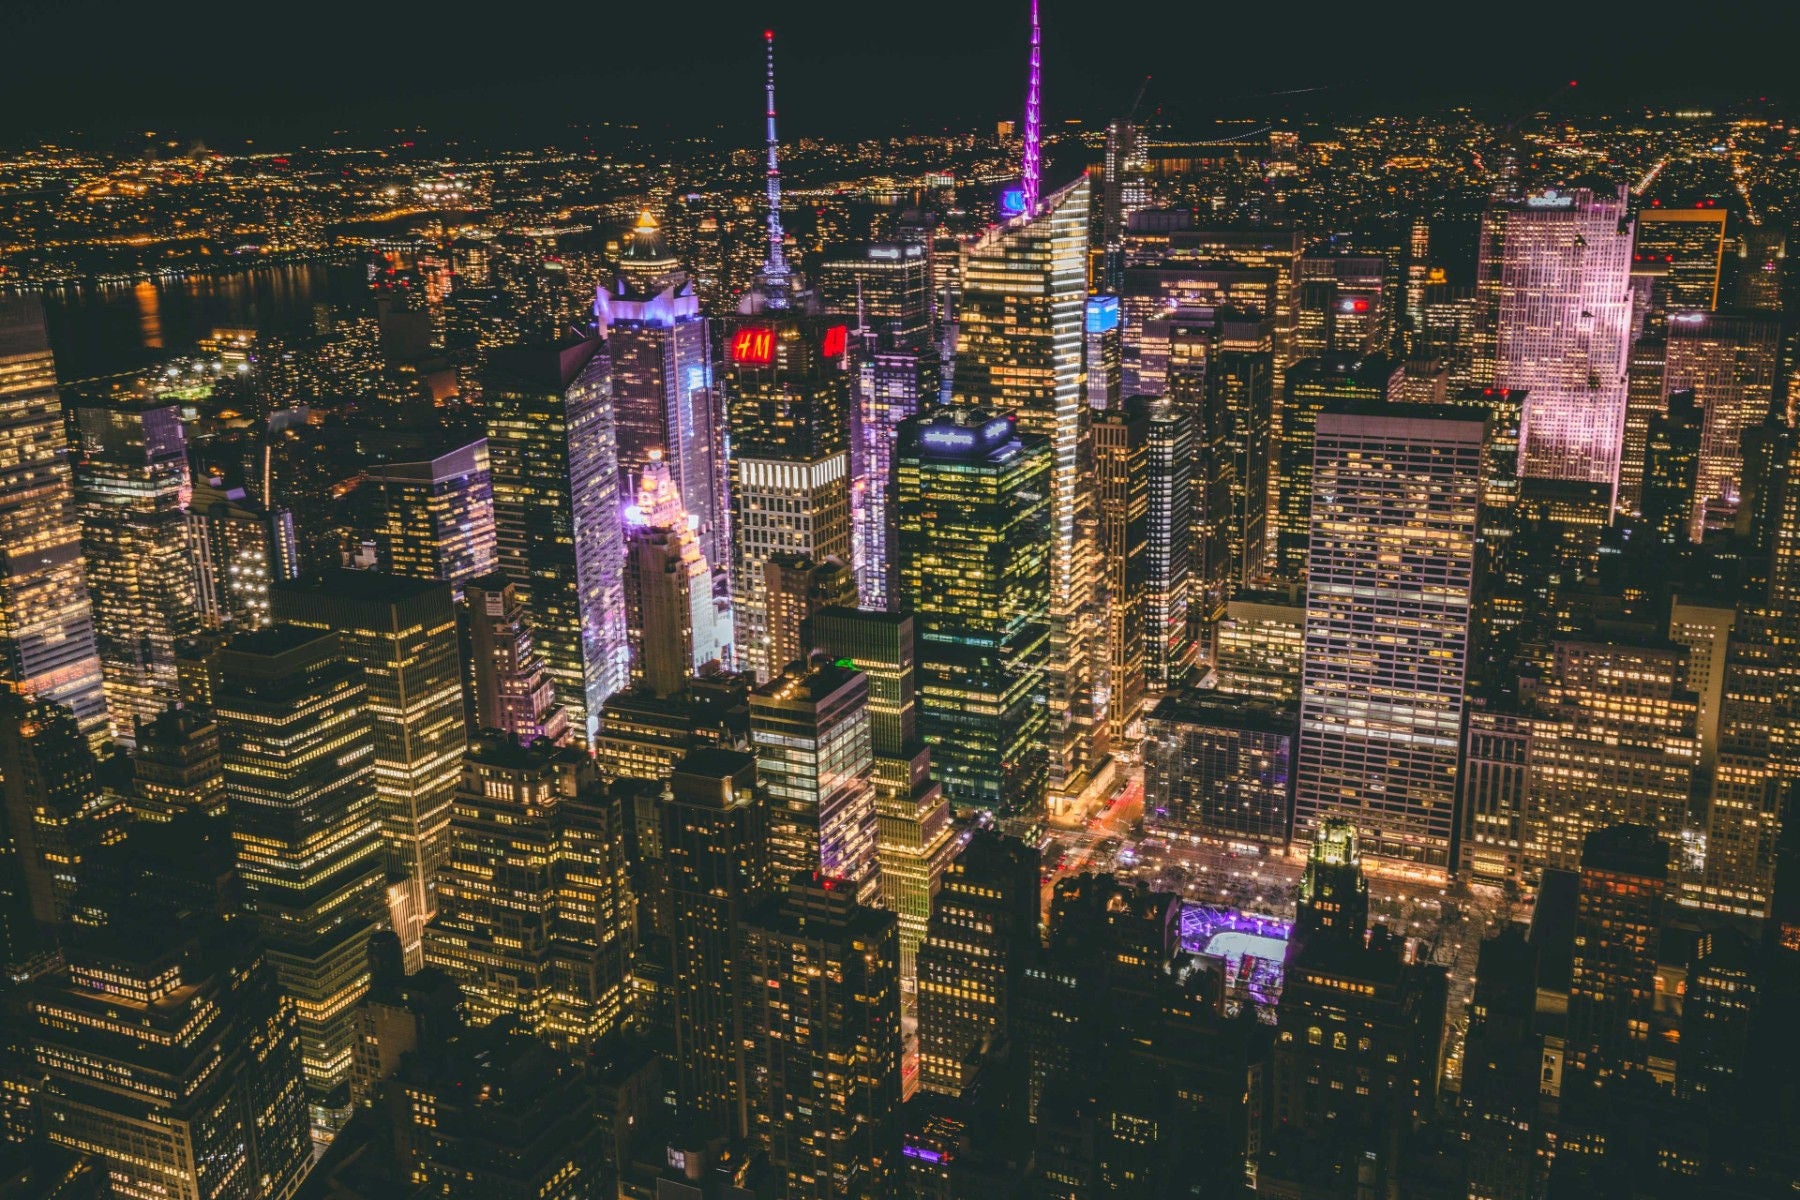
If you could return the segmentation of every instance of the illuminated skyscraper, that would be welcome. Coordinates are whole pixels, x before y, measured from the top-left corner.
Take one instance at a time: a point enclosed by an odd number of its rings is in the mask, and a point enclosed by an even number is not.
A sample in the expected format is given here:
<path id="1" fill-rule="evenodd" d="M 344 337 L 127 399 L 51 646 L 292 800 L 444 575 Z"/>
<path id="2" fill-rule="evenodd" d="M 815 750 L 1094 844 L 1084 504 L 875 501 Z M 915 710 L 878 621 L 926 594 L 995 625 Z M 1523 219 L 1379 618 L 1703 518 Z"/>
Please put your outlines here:
<path id="1" fill-rule="evenodd" d="M 1194 691 L 1166 695 L 1146 719 L 1147 738 L 1144 751 L 1146 820 L 1162 828 L 1235 846 L 1284 847 L 1288 844 L 1293 792 L 1297 710 L 1293 705 Z"/>
<path id="2" fill-rule="evenodd" d="M 1477 382 L 1526 392 L 1519 473 L 1526 476 L 1617 485 L 1627 396 L 1627 362 L 1631 333 L 1630 281 L 1632 230 L 1623 187 L 1613 194 L 1551 190 L 1487 210 L 1483 217 L 1477 284 L 1492 339 L 1492 375 Z"/>
<path id="3" fill-rule="evenodd" d="M 868 705 L 869 681 L 861 672 L 821 661 L 812 665 L 797 661 L 750 695 L 750 734 L 762 789 L 769 799 L 768 842 L 771 871 L 777 878 L 820 871 L 844 885 L 861 902 L 872 902 L 879 893 L 877 820 L 872 779 L 873 763 Z"/>
<path id="4" fill-rule="evenodd" d="M 1041 883 L 1037 850 L 989 830 L 978 830 L 947 869 L 932 909 L 927 936 L 918 953 L 918 992 L 921 1087 L 928 1091 L 957 1097 L 975 1075 L 976 1060 L 984 1047 L 1001 1044 L 1009 1036 L 1025 968 L 1038 958 Z"/>
<path id="5" fill-rule="evenodd" d="M 456 612 L 448 584 L 363 571 L 332 571 L 272 590 L 273 612 L 278 622 L 336 633 L 344 659 L 361 670 L 375 742 L 374 758 L 377 807 L 389 876 L 406 880 L 406 902 L 391 917 L 409 964 L 418 965 L 420 929 L 436 908 L 432 881 L 449 857 L 451 808 L 466 737 Z"/>
<path id="6" fill-rule="evenodd" d="M 744 317 L 732 337 L 727 374 L 729 404 L 733 519 L 733 612 L 738 665 L 765 680 L 787 664 L 776 661 L 769 620 L 765 565 L 782 554 L 851 562 L 849 419 L 852 380 L 845 367 L 847 327 L 789 310 Z"/>
<path id="7" fill-rule="evenodd" d="M 1105 713 L 1096 713 L 1097 623 L 1094 602 L 1097 567 L 1093 546 L 1080 533 L 1089 500 L 1078 474 L 1085 459 L 1084 335 L 1089 184 L 1085 176 L 1044 198 L 1041 205 L 999 226 L 965 250 L 952 403 L 1016 415 L 1022 433 L 1043 436 L 1050 444 L 1052 463 L 1050 487 L 1049 723 L 1044 735 L 1048 793 L 1059 801 L 1074 801 L 1106 762 Z"/>
<path id="8" fill-rule="evenodd" d="M 1279 506 L 1277 571 L 1285 578 L 1302 579 L 1307 571 L 1307 551 L 1311 535 L 1310 514 L 1313 492 L 1314 433 L 1320 414 L 1339 402 L 1375 402 L 1395 398 L 1405 368 L 1385 356 L 1334 353 L 1300 362 L 1289 372 L 1283 431 L 1279 451 Z"/>
<path id="9" fill-rule="evenodd" d="M 808 648 L 803 645 L 802 631 L 808 618 L 822 609 L 835 606 L 854 607 L 858 599 L 858 581 L 848 565 L 833 557 L 817 561 L 803 555 L 781 554 L 770 558 L 763 568 L 768 618 L 768 643 L 771 662 L 783 666 L 804 659 Z"/>
<path id="10" fill-rule="evenodd" d="M 493 357 L 486 386 L 499 570 L 521 589 L 537 644 L 576 737 L 590 745 L 603 699 L 629 682 L 629 658 L 623 589 L 622 506 L 609 367 L 598 336 L 559 347 L 516 347 Z"/>
<path id="11" fill-rule="evenodd" d="M 1610 825 L 1630 823 L 1650 828 L 1674 849 L 1679 849 L 1687 822 L 1688 798 L 1699 757 L 1696 695 L 1687 688 L 1687 653 L 1680 647 L 1667 642 L 1643 644 L 1557 641 L 1552 664 L 1536 687 L 1537 705 L 1527 762 L 1529 809 L 1525 827 L 1524 863 L 1533 879 L 1545 867 L 1576 870 L 1587 834 Z"/>
<path id="12" fill-rule="evenodd" d="M 632 643 L 632 682 L 645 684 L 657 695 L 672 695 L 706 664 L 720 662 L 729 655 L 729 633 L 720 629 L 721 617 L 712 590 L 712 572 L 696 531 L 697 522 L 689 518 L 660 450 L 653 450 L 641 473 L 635 503 L 626 510 L 627 558 L 625 576 L 628 634 Z"/>
<path id="13" fill-rule="evenodd" d="M 74 484 L 96 620 L 96 638 L 105 677 L 108 707 L 117 736 L 132 743 L 137 723 L 150 719 L 178 695 L 174 657 L 174 641 L 199 630 L 201 622 L 187 547 L 183 503 L 188 487 L 186 442 L 175 406 L 145 403 L 83 405 L 75 413 L 80 449 L 74 469 Z"/>
<path id="14" fill-rule="evenodd" d="M 618 798 L 606 789 L 591 759 L 579 749 L 542 744 L 523 746 L 506 737 L 478 742 L 463 760 L 452 828 L 452 849 L 438 885 L 439 911 L 424 933 L 425 962 L 448 973 L 462 989 L 470 1022 L 482 1026 L 512 1015 L 523 1029 L 566 1051 L 580 1050 L 621 1027 L 636 945 L 634 906 L 624 858 L 622 814 Z"/>
<path id="15" fill-rule="evenodd" d="M 1704 419 L 1689 535 L 1698 542 L 1706 531 L 1728 529 L 1734 524 L 1741 497 L 1741 445 L 1745 432 L 1761 425 L 1774 407 L 1781 324 L 1776 318 L 1703 312 L 1677 311 L 1669 315 L 1666 367 L 1663 386 L 1665 394 L 1691 389 Z"/>
<path id="16" fill-rule="evenodd" d="M 921 733 L 932 748 L 934 771 L 953 807 L 1030 814 L 1042 807 L 1046 777 L 1044 754 L 1048 652 L 1050 449 L 1047 439 L 1019 433 L 1009 419 L 971 408 L 937 409 L 902 424 L 896 456 L 895 520 L 901 608 L 914 616 L 918 630 Z"/>
<path id="17" fill-rule="evenodd" d="M 1110 694 L 1106 706 L 1115 740 L 1121 739 L 1143 705 L 1145 691 L 1146 607 L 1149 580 L 1150 460 L 1150 406 L 1144 398 L 1134 398 L 1130 406 L 1096 414 L 1092 425 L 1101 565 L 1101 610 L 1106 617 L 1103 640 Z"/>
<path id="18" fill-rule="evenodd" d="M 365 469 L 363 487 L 370 491 L 375 509 L 374 531 L 381 569 L 399 577 L 447 581 L 460 599 L 465 583 L 495 570 L 496 538 L 492 476 L 486 439 L 480 438 L 422 460 L 373 464 Z"/>
<path id="19" fill-rule="evenodd" d="M 313 1162 L 294 1002 L 282 995 L 260 949 L 241 923 L 171 911 L 151 895 L 97 928 L 90 925 L 69 934 L 65 966 L 33 986 L 27 1035 L 43 1084 L 34 1101 L 49 1142 L 100 1158 L 110 1178 L 109 1195 L 187 1200 L 276 1200 L 293 1195 Z"/>
<path id="20" fill-rule="evenodd" d="M 838 251 L 820 266 L 820 293 L 826 312 L 849 326 L 856 370 L 851 452 L 853 529 L 860 603 L 871 608 L 887 608 L 891 599 L 890 492 L 892 481 L 892 450 L 898 424 L 935 403 L 940 389 L 939 351 L 933 336 L 931 265 L 928 247 L 911 241 L 857 245 Z"/>
<path id="21" fill-rule="evenodd" d="M 194 483 L 186 518 L 201 615 L 208 629 L 256 630 L 269 622 L 269 589 L 275 574 L 276 555 L 273 529 L 267 513 L 253 502 L 242 487 L 227 487 L 217 478 Z"/>
<path id="22" fill-rule="evenodd" d="M 210 715 L 198 709 L 171 707 L 141 726 L 133 758 L 135 793 L 132 809 L 139 821 L 168 821 L 189 810 L 198 810 L 213 818 L 225 816 L 226 800 L 218 723 Z"/>
<path id="23" fill-rule="evenodd" d="M 119 838 L 131 814 L 99 782 L 96 760 L 80 727 L 68 709 L 45 702 L 28 702 L 14 695 L 0 693 L 0 809 L 12 864 L 24 896 L 13 895 L 14 903 L 45 931 L 57 926 L 73 915 L 93 854 Z"/>
<path id="24" fill-rule="evenodd" d="M 1644 1067 L 1650 1044 L 1662 911 L 1666 894 L 1669 857 L 1667 842 L 1645 825 L 1622 824 L 1596 830 L 1585 837 L 1579 857 L 1579 883 L 1565 1053 L 1564 1098 L 1581 1100 L 1606 1077 Z"/>
<path id="25" fill-rule="evenodd" d="M 900 919 L 902 980 L 914 979 L 916 950 L 924 935 L 942 874 L 955 845 L 955 832 L 941 787 L 931 779 L 931 752 L 919 737 L 914 622 L 910 615 L 831 607 L 815 613 L 807 624 L 806 643 L 840 665 L 851 664 L 867 678 L 880 879 L 881 905 Z"/>
<path id="26" fill-rule="evenodd" d="M 0 304 L 0 687 L 25 697 L 69 707 L 87 737 L 100 741 L 108 732 L 106 703 L 67 455 L 67 442 L 55 367 L 37 302 L 14 297 Z"/>
<path id="27" fill-rule="evenodd" d="M 744 1075 L 751 1135 L 764 1143 L 776 1175 L 787 1179 L 787 1195 L 872 1200 L 892 1194 L 900 1151 L 901 1045 L 898 922 L 893 914 L 855 902 L 850 890 L 831 876 L 797 875 L 779 898 L 771 898 L 747 916 L 740 935 L 737 969 L 738 1023 L 744 1045 Z"/>
<path id="28" fill-rule="evenodd" d="M 1227 604 L 1226 616 L 1217 630 L 1214 666 L 1219 691 L 1245 697 L 1290 702 L 1299 700 L 1303 669 L 1307 609 L 1296 589 L 1289 592 L 1244 592 Z"/>
<path id="29" fill-rule="evenodd" d="M 768 890 L 767 803 L 757 784 L 757 762 L 750 753 L 706 748 L 690 754 L 676 767 L 660 812 L 660 833 L 669 889 L 671 918 L 671 967 L 675 1010 L 674 1081 L 679 1111 L 711 1135 L 742 1137 L 746 1126 L 740 1014 L 734 989 L 738 974 L 740 929 Z"/>
<path id="30" fill-rule="evenodd" d="M 504 730 L 526 745 L 542 736 L 560 744 L 568 737 L 568 715 L 556 700 L 555 687 L 533 642 L 529 617 L 516 585 L 501 576 L 491 575 L 471 582 L 464 591 L 468 614 L 476 729 Z"/>
<path id="31" fill-rule="evenodd" d="M 1663 267 L 1662 307 L 1665 312 L 1677 310 L 1710 310 L 1718 308 L 1727 219 L 1726 210 L 1709 201 L 1708 206 L 1689 208 L 1640 207 L 1636 218 L 1634 262 Z"/>
<path id="32" fill-rule="evenodd" d="M 1468 649 L 1485 423 L 1435 407 L 1363 404 L 1322 413 L 1316 428 L 1300 739 L 1294 838 L 1309 840 L 1325 816 L 1352 819 L 1370 851 L 1439 876 L 1448 869 Z M 1409 631 L 1398 645 L 1392 632 L 1398 623 Z"/>
<path id="33" fill-rule="evenodd" d="M 694 287 L 665 246 L 654 217 L 645 212 L 631 235 L 617 280 L 596 297 L 596 309 L 612 364 L 614 404 L 618 427 L 618 456 L 623 486 L 640 477 L 655 450 L 662 453 L 671 478 L 696 526 L 695 530 L 708 563 L 721 570 L 730 560 L 724 460 L 724 428 L 712 321 L 701 313 Z"/>
<path id="34" fill-rule="evenodd" d="M 345 657 L 336 634 L 293 626 L 275 626 L 238 636 L 220 655 L 215 706 L 221 732 L 228 810 L 237 852 L 237 872 L 283 991 L 297 1006 L 308 1097 L 315 1125 L 334 1126 L 347 1117 L 356 1007 L 369 986 L 368 942 L 381 901 L 384 873 L 375 773 L 375 741 L 362 672 Z"/>
<path id="35" fill-rule="evenodd" d="M 1192 522 L 1192 425 L 1165 401 L 1148 405 L 1147 470 L 1149 479 L 1147 524 L 1144 665 L 1147 686 L 1165 688 L 1180 684 L 1193 662 L 1193 645 L 1187 630 L 1190 599 Z"/>

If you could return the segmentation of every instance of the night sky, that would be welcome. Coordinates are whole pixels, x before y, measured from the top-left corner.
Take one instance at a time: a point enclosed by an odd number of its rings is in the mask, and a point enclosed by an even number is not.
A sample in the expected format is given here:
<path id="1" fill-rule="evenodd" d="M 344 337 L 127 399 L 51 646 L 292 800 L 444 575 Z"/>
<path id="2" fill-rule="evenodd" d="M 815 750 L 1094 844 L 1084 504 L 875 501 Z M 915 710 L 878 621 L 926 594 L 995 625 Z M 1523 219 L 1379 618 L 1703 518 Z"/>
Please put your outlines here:
<path id="1" fill-rule="evenodd" d="M 423 124 L 433 133 L 515 136 L 610 119 L 649 122 L 657 133 L 696 131 L 721 123 L 747 144 L 757 137 L 761 28 L 777 29 L 784 133 L 832 136 L 986 124 L 1017 109 L 1022 88 L 1027 0 L 890 0 L 872 3 L 771 0 L 760 5 L 648 0 L 591 4 L 476 3 L 471 0 L 302 0 L 298 3 L 146 3 L 142 0 L 0 0 L 0 42 L 8 46 L 0 79 L 0 136 L 172 128 L 225 149 L 240 138 L 313 139 L 344 126 L 370 136 L 395 125 Z M 1568 78 L 1581 79 L 1584 104 L 1609 104 L 1622 99 L 1722 101 L 1795 84 L 1800 5 L 1792 0 L 1611 4 L 1536 0 L 1432 4 L 1298 0 L 1294 3 L 1044 0 L 1047 116 L 1098 119 L 1126 107 L 1144 73 L 1155 75 L 1147 103 L 1180 118 L 1279 110 L 1325 112 L 1453 100 L 1530 106 Z"/>

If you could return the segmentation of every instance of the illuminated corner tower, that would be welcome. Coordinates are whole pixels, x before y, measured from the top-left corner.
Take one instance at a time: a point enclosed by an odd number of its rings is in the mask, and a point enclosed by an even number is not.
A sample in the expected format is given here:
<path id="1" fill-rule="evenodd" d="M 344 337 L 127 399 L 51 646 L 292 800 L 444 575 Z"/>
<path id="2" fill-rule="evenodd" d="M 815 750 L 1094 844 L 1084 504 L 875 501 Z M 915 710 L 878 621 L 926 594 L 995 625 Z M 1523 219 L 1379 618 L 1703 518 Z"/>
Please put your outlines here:
<path id="1" fill-rule="evenodd" d="M 80 449 L 74 468 L 74 482 L 109 711 L 118 737 L 134 743 L 137 724 L 152 719 L 178 695 L 174 647 L 177 639 L 200 631 L 200 619 L 182 509 L 189 479 L 185 439 L 175 406 L 155 403 L 82 405 L 75 413 Z"/>
<path id="2" fill-rule="evenodd" d="M 360 670 L 368 696 L 367 713 L 373 730 L 377 808 L 389 877 L 397 886 L 390 889 L 390 918 L 403 946 L 409 970 L 421 965 L 421 927 L 436 909 L 434 879 L 449 857 L 451 808 L 467 738 L 457 616 L 449 584 L 366 571 L 335 570 L 272 589 L 273 614 L 278 622 L 337 633 L 344 658 Z"/>
<path id="3" fill-rule="evenodd" d="M 68 707 L 89 739 L 102 740 L 108 735 L 108 717 L 67 455 L 67 441 L 53 358 L 41 312 L 35 302 L 13 299 L 0 304 L 0 687 L 27 698 Z"/>
<path id="4" fill-rule="evenodd" d="M 1526 391 L 1519 469 L 1523 476 L 1618 485 L 1627 401 L 1627 368 L 1631 337 L 1632 228 L 1623 187 L 1613 194 L 1553 189 L 1489 208 L 1483 216 L 1476 285 L 1484 316 L 1478 354 L 1491 358 L 1491 378 L 1485 361 L 1477 366 L 1481 384 Z"/>
<path id="5" fill-rule="evenodd" d="M 376 754 L 362 672 L 343 655 L 337 634 L 288 625 L 241 634 L 219 654 L 219 681 L 215 692 L 229 815 L 247 908 L 256 920 L 281 987 L 298 1009 L 302 1059 L 314 1124 L 334 1128 L 348 1115 L 356 1010 L 370 983 L 368 943 L 380 903 L 383 875 L 375 777 Z"/>
<path id="6" fill-rule="evenodd" d="M 499 571 L 517 585 L 530 613 L 536 642 L 576 737 L 591 745 L 604 699 L 626 685 L 630 673 L 622 579 L 624 552 L 616 431 L 608 360 L 599 337 L 584 337 L 556 346 L 513 347 L 492 356 L 485 385 Z"/>
<path id="7" fill-rule="evenodd" d="M 706 560 L 717 569 L 729 562 L 728 518 L 717 356 L 712 321 L 702 314 L 693 283 L 667 248 L 654 216 L 645 211 L 633 229 L 612 287 L 597 292 L 595 310 L 611 359 L 620 469 L 624 481 L 640 477 L 653 455 L 661 455 L 694 525 Z"/>
<path id="8" fill-rule="evenodd" d="M 557 702 L 554 685 L 533 640 L 529 617 L 516 585 L 497 573 L 470 582 L 465 589 L 475 726 L 476 730 L 498 729 L 509 733 L 526 745 L 543 736 L 558 745 L 568 740 L 568 714 Z"/>
<path id="9" fill-rule="evenodd" d="M 1327 816 L 1355 821 L 1364 851 L 1440 878 L 1448 866 L 1470 627 L 1485 420 L 1443 407 L 1352 402 L 1320 415 L 1314 435 L 1310 549 L 1301 698 L 1301 726 L 1293 839 L 1307 841 Z"/>
<path id="10" fill-rule="evenodd" d="M 711 584 L 712 574 L 697 534 L 698 521 L 689 518 L 661 451 L 652 451 L 642 471 L 635 503 L 626 510 L 627 557 L 625 579 L 633 682 L 645 684 L 658 696 L 674 695 L 706 664 L 719 662 L 729 653 L 729 637 L 720 629 Z"/>
<path id="11" fill-rule="evenodd" d="M 898 915 L 900 923 L 902 977 L 909 987 L 914 977 L 915 953 L 924 936 L 945 867 L 958 846 L 942 789 L 931 777 L 931 752 L 918 735 L 914 621 L 910 615 L 834 607 L 812 614 L 803 640 L 831 659 L 862 672 L 867 677 L 878 848 L 881 906 Z"/>
<path id="12" fill-rule="evenodd" d="M 768 256 L 756 285 L 745 295 L 729 342 L 727 378 L 733 549 L 732 587 L 737 665 L 764 681 L 787 665 L 775 660 L 765 568 L 778 555 L 800 555 L 818 562 L 832 557 L 852 567 L 849 430 L 852 379 L 847 369 L 848 327 L 818 315 L 815 297 L 803 290 L 784 258 L 780 220 L 780 183 L 775 132 L 772 34 L 768 34 Z"/>
<path id="13" fill-rule="evenodd" d="M 952 403 L 1015 415 L 1022 432 L 1047 437 L 1053 457 L 1050 496 L 1050 599 L 1049 727 L 1045 735 L 1051 800 L 1072 801 L 1084 791 L 1107 760 L 1106 714 L 1096 700 L 1098 631 L 1094 605 L 1098 568 L 1093 540 L 1083 536 L 1090 501 L 1083 493 L 1080 469 L 1087 459 L 1084 355 L 1089 182 L 1085 176 L 1039 200 L 1037 26 L 1034 18 L 1031 86 L 1027 100 L 1024 213 L 994 228 L 964 251 Z"/>
<path id="14" fill-rule="evenodd" d="M 921 733 L 932 750 L 934 773 L 951 805 L 963 811 L 990 809 L 1009 816 L 1033 816 L 1041 810 L 1045 789 L 1044 743 L 1050 539 L 1048 533 L 1050 446 L 1042 436 L 1021 435 L 1012 421 L 975 408 L 934 409 L 902 424 L 896 453 L 895 521 L 900 607 L 917 622 Z"/>

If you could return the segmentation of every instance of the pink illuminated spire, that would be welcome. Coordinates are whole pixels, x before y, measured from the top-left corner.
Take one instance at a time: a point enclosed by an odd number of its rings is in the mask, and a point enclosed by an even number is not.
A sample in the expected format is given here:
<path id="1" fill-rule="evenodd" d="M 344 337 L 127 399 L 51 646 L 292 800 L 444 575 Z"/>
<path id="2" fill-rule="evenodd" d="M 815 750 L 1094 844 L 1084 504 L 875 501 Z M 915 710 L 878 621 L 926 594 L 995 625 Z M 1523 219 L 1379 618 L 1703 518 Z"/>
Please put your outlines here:
<path id="1" fill-rule="evenodd" d="M 1040 193 L 1041 171 L 1041 37 L 1038 0 L 1032 0 L 1028 88 L 1025 107 L 1022 180 L 1025 214 L 1036 214 Z"/>
<path id="2" fill-rule="evenodd" d="M 766 169 L 768 253 L 762 272 L 767 301 L 771 307 L 781 307 L 785 302 L 789 269 L 784 257 L 783 236 L 780 214 L 781 184 L 778 161 L 773 46 L 774 35 L 772 30 L 765 30 L 766 58 Z"/>

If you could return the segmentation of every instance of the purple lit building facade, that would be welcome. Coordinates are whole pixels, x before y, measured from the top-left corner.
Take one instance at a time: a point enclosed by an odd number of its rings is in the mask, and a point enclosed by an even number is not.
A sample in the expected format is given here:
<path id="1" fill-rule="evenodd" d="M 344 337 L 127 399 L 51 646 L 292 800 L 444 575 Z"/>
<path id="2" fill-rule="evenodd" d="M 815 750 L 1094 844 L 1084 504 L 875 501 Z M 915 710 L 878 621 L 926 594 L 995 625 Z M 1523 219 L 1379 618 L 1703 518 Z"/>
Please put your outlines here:
<path id="1" fill-rule="evenodd" d="M 1614 193 L 1551 189 L 1487 209 L 1482 222 L 1477 284 L 1485 318 L 1476 353 L 1492 360 L 1492 376 L 1479 382 L 1527 392 L 1520 449 L 1521 476 L 1598 483 L 1617 488 L 1627 401 L 1627 371 L 1632 329 L 1631 277 L 1633 231 L 1623 187 Z"/>

